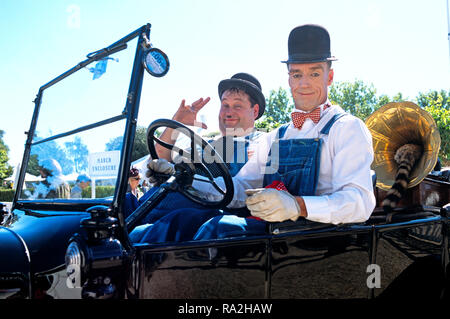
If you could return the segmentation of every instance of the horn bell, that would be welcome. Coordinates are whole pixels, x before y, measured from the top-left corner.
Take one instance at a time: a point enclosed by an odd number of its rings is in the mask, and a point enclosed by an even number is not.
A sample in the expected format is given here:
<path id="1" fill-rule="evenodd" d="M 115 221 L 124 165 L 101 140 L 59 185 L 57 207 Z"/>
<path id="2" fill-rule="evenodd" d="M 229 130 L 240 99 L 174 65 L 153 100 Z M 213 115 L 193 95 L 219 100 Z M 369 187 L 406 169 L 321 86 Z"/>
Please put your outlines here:
<path id="1" fill-rule="evenodd" d="M 411 102 L 403 101 L 405 102 L 394 102 L 386 104 L 369 116 L 365 122 L 372 135 L 374 154 L 374 160 L 371 167 L 377 174 L 377 187 L 386 190 L 390 189 L 394 182 L 398 166 L 394 158 L 397 149 L 403 145 L 409 143 L 421 145 L 423 150 L 421 158 L 415 165 L 410 175 L 409 179 L 408 188 L 416 186 L 432 171 L 436 164 L 441 141 L 439 131 L 435 122 L 431 115 L 417 105 Z"/>

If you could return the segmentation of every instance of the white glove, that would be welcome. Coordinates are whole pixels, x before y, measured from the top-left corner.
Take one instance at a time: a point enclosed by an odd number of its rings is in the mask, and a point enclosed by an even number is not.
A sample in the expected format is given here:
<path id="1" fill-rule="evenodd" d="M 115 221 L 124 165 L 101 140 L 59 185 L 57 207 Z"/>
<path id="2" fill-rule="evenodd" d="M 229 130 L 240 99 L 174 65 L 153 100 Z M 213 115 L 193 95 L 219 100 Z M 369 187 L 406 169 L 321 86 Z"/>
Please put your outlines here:
<path id="1" fill-rule="evenodd" d="M 296 221 L 300 215 L 300 207 L 295 197 L 285 191 L 281 191 L 271 188 L 262 188 L 260 189 L 252 189 L 246 190 L 246 194 L 251 196 L 247 197 L 246 202 L 247 207 L 253 216 L 258 217 L 269 222 L 281 222 L 289 219 L 293 221 Z"/>
<path id="2" fill-rule="evenodd" d="M 147 178 L 148 178 L 150 183 L 160 183 L 164 181 L 159 177 L 155 176 L 155 174 L 164 174 L 171 175 L 175 173 L 174 164 L 170 163 L 165 159 L 152 159 L 154 160 L 150 160 L 147 164 L 148 171 L 146 173 Z"/>

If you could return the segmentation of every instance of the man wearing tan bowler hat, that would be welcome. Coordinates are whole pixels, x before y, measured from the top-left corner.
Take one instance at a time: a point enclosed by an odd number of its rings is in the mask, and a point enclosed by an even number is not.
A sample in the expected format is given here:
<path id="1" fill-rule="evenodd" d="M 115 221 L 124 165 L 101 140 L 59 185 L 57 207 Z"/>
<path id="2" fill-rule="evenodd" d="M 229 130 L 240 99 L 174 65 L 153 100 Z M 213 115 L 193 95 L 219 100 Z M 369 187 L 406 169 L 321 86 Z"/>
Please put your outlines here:
<path id="1" fill-rule="evenodd" d="M 336 60 L 331 54 L 329 33 L 324 27 L 312 24 L 305 24 L 292 29 L 288 39 L 288 59 L 282 62 L 287 64 L 288 72 L 288 79 L 295 106 L 291 121 L 266 135 L 259 144 L 254 156 L 233 179 L 235 191 L 234 198 L 228 207 L 238 207 L 246 205 L 252 216 L 245 218 L 227 215 L 214 217 L 200 228 L 193 239 L 206 239 L 266 233 L 267 222 L 281 222 L 286 221 L 301 222 L 310 221 L 334 224 L 364 222 L 370 217 L 375 205 L 370 169 L 373 158 L 372 138 L 364 123 L 359 119 L 345 112 L 341 107 L 331 104 L 328 99 L 328 86 L 332 85 L 334 74 L 331 63 Z M 212 189 L 202 188 L 205 191 L 213 193 Z"/>

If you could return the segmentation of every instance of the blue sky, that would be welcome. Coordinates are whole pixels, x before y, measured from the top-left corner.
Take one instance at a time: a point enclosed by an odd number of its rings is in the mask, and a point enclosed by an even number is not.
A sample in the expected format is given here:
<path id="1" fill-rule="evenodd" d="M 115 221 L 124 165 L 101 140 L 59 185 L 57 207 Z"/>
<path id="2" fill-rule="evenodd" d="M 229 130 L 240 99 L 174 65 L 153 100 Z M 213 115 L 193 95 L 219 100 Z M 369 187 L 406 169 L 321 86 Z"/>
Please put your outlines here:
<path id="1" fill-rule="evenodd" d="M 167 0 L 163 1 L 137 0 L 67 0 L 0 0 L 0 36 L 2 43 L 0 54 L 0 129 L 5 131 L 4 139 L 10 150 L 10 164 L 16 166 L 22 157 L 25 139 L 24 131 L 28 130 L 34 106 L 32 102 L 39 87 L 82 60 L 87 53 L 104 47 L 146 23 L 152 23 L 151 42 L 169 55 L 171 69 L 165 78 L 154 78 L 146 75 L 138 125 L 146 126 L 157 117 L 171 117 L 183 97 L 189 102 L 201 97 L 211 96 L 211 101 L 202 112 L 211 130 L 217 128 L 217 115 L 219 103 L 217 92 L 217 82 L 238 72 L 248 72 L 259 78 L 266 96 L 273 89 L 288 88 L 286 66 L 279 62 L 287 57 L 287 39 L 291 28 L 304 23 L 323 24 L 330 32 L 332 54 L 339 59 L 334 65 L 336 81 L 353 81 L 358 79 L 375 86 L 378 94 L 394 95 L 399 92 L 411 100 L 419 93 L 450 88 L 450 62 L 446 0 L 419 1 L 415 0 L 319 0 L 313 1 L 293 0 L 230 0 L 226 1 L 204 0 Z"/>

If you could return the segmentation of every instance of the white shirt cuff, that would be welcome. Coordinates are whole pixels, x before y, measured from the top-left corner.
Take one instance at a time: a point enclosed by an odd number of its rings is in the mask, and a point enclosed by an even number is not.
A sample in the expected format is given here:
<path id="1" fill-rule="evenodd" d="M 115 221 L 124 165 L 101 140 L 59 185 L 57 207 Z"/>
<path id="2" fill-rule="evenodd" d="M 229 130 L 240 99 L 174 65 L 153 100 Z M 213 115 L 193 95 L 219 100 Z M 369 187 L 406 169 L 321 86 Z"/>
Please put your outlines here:
<path id="1" fill-rule="evenodd" d="M 307 210 L 307 219 L 312 221 L 324 223 L 330 223 L 331 221 L 330 206 L 327 197 L 323 196 L 302 196 Z"/>

